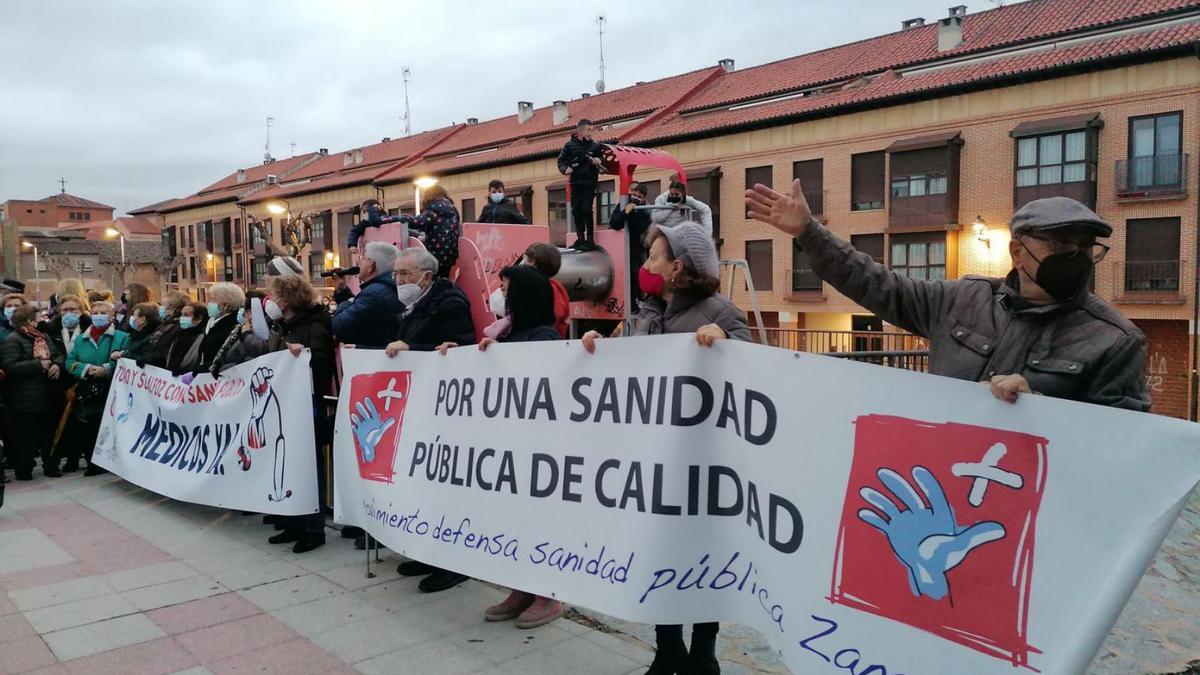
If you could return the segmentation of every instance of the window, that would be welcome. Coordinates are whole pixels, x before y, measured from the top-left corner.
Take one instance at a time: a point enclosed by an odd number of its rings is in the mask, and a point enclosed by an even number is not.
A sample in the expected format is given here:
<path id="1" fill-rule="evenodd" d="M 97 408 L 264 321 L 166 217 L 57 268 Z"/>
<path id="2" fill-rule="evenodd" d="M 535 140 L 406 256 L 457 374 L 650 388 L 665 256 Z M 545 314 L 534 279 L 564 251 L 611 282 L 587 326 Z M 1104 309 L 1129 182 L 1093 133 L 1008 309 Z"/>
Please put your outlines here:
<path id="1" fill-rule="evenodd" d="M 746 241 L 746 257 L 750 270 L 750 275 L 756 291 L 773 291 L 773 240 Z"/>
<path id="2" fill-rule="evenodd" d="M 1129 188 L 1140 189 L 1182 186 L 1182 157 L 1181 153 L 1182 113 L 1170 113 L 1161 115 L 1129 119 Z"/>
<path id="3" fill-rule="evenodd" d="M 567 222 L 567 206 L 565 188 L 547 189 L 548 209 L 548 221 L 551 242 L 560 246 L 565 245 Z"/>
<path id="4" fill-rule="evenodd" d="M 719 167 L 703 170 L 698 170 L 687 174 L 688 195 L 708 205 L 712 211 L 713 231 L 713 238 L 719 245 L 721 241 L 721 234 L 720 181 L 722 176 Z M 648 200 L 652 200 L 658 194 L 652 190 L 648 194 Z"/>
<path id="5" fill-rule="evenodd" d="M 925 175 L 920 175 L 897 178 L 892 181 L 891 192 L 891 198 L 920 197 L 930 195 L 939 195 L 946 194 L 948 181 L 944 175 L 932 174 Z"/>
<path id="6" fill-rule="evenodd" d="M 1087 131 L 1081 130 L 1069 132 L 1017 139 L 1017 164 L 1015 184 L 1018 188 L 1065 183 L 1083 182 L 1089 180 L 1087 165 Z"/>
<path id="7" fill-rule="evenodd" d="M 903 275 L 916 279 L 942 280 L 946 278 L 946 236 L 944 232 L 891 235 L 891 269 Z"/>
<path id="8" fill-rule="evenodd" d="M 324 240 L 325 234 L 325 223 L 324 214 L 323 214 L 311 219 L 311 230 L 310 232 L 311 240 L 315 242 Z"/>
<path id="9" fill-rule="evenodd" d="M 811 264 L 807 255 L 801 248 L 798 243 L 793 243 L 792 250 L 792 273 L 791 288 L 793 292 L 820 292 L 822 288 L 822 281 L 812 268 Z"/>
<path id="10" fill-rule="evenodd" d="M 90 221 L 91 219 L 91 214 L 90 212 L 86 212 L 82 214 L 85 221 Z"/>
<path id="11" fill-rule="evenodd" d="M 243 256 L 237 255 L 235 258 L 235 280 L 241 281 L 244 275 L 244 263 Z"/>
<path id="12" fill-rule="evenodd" d="M 239 218 L 233 220 L 234 226 L 233 237 L 235 246 L 241 246 L 243 238 L 242 229 L 242 220 Z M 241 275 L 239 272 L 239 278 Z"/>
<path id="13" fill-rule="evenodd" d="M 256 258 L 253 263 L 253 267 L 254 283 L 260 283 L 267 278 L 266 267 L 266 260 L 262 258 Z"/>
<path id="14" fill-rule="evenodd" d="M 320 252 L 314 251 L 309 255 L 309 266 L 310 276 L 315 280 L 320 279 L 320 273 L 324 271 L 324 260 L 323 256 Z"/>
<path id="15" fill-rule="evenodd" d="M 769 188 L 773 187 L 773 166 L 761 166 L 759 167 L 747 168 L 745 171 L 745 190 L 751 190 L 757 184 L 761 184 Z M 745 218 L 750 219 L 749 209 L 745 210 Z"/>
<path id="16" fill-rule="evenodd" d="M 884 205 L 884 180 L 885 152 L 879 151 L 853 155 L 851 170 L 851 192 L 852 202 L 851 207 L 853 211 L 874 210 L 882 209 Z"/>
<path id="17" fill-rule="evenodd" d="M 594 221 L 598 227 L 607 227 L 610 220 L 611 213 L 618 200 L 616 193 L 615 181 L 601 181 L 597 187 L 597 207 L 598 211 Z"/>
<path id="18" fill-rule="evenodd" d="M 876 262 L 882 264 L 885 262 L 884 257 L 885 245 L 883 233 L 877 234 L 851 235 L 850 244 L 858 251 L 867 254 Z"/>
<path id="19" fill-rule="evenodd" d="M 1180 266 L 1179 258 L 1180 244 L 1180 218 L 1154 218 L 1150 219 L 1131 219 L 1127 221 L 1126 259 L 1125 268 L 1125 291 L 1134 291 L 1178 292 L 1179 288 Z"/>
<path id="20" fill-rule="evenodd" d="M 800 179 L 803 193 L 812 214 L 823 214 L 823 159 L 800 161 L 793 163 L 793 179 Z"/>
<path id="21" fill-rule="evenodd" d="M 461 206 L 462 206 L 461 211 L 462 222 L 474 222 L 476 219 L 476 200 L 473 198 L 462 199 Z"/>
<path id="22" fill-rule="evenodd" d="M 196 266 L 196 261 L 195 257 L 189 257 L 189 273 L 188 278 L 194 281 L 197 279 Z"/>

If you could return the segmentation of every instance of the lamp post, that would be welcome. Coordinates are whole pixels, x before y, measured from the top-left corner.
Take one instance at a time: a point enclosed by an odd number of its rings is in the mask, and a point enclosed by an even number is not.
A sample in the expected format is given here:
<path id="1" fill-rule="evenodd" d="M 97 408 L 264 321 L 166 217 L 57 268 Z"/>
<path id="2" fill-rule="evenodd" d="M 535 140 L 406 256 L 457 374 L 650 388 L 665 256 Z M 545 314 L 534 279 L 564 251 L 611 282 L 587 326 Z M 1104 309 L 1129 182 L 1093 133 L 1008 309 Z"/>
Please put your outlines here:
<path id="1" fill-rule="evenodd" d="M 125 242 L 125 237 L 119 230 L 110 227 L 106 229 L 105 234 L 107 238 L 118 237 L 120 245 L 120 273 L 121 277 L 120 282 L 124 288 L 126 267 Z"/>
<path id="2" fill-rule="evenodd" d="M 39 254 L 39 250 L 36 245 L 28 241 L 25 241 L 21 243 L 23 247 L 32 249 L 34 258 L 35 284 L 34 296 L 35 300 L 40 300 L 40 287 Z"/>
<path id="3" fill-rule="evenodd" d="M 414 208 L 418 213 L 421 209 L 421 191 L 429 188 L 438 183 L 438 179 L 428 176 L 415 179 L 414 182 L 414 189 L 415 201 Z"/>

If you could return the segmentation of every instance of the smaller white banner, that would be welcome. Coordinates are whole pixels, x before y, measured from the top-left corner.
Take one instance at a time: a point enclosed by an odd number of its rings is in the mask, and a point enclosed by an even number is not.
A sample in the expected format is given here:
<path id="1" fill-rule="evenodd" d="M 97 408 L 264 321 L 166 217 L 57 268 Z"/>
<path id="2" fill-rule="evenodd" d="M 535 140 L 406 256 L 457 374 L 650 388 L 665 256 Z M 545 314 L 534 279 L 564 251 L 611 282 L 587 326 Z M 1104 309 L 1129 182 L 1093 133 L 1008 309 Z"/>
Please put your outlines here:
<path id="1" fill-rule="evenodd" d="M 124 358 L 117 365 L 94 453 L 96 464 L 142 487 L 174 499 L 213 506 L 280 515 L 305 515 L 318 511 L 316 456 L 313 420 L 313 408 L 309 353 L 297 357 L 279 351 L 239 365 L 214 378 L 204 373 L 188 383 L 165 370 L 150 366 L 141 367 Z"/>

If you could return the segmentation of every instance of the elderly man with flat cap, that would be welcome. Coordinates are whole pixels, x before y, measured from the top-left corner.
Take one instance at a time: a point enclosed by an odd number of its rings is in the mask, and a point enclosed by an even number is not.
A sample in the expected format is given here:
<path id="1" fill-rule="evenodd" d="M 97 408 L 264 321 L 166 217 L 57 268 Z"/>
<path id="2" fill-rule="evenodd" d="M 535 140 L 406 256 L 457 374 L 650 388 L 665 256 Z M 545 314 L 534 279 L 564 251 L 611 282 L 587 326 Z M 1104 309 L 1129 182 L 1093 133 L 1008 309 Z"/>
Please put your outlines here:
<path id="1" fill-rule="evenodd" d="M 807 254 L 815 272 L 835 289 L 890 323 L 930 340 L 929 373 L 989 383 L 994 396 L 1013 403 L 1022 392 L 1147 412 L 1150 406 L 1145 379 L 1146 343 L 1144 335 L 1108 303 L 1088 290 L 1094 264 L 1104 258 L 1109 248 L 1095 239 L 1111 235 L 1112 228 L 1086 206 L 1072 199 L 1057 197 L 1032 201 L 1012 216 L 1010 250 L 1014 269 L 1004 279 L 973 276 L 947 281 L 915 280 L 890 270 L 841 240 L 813 218 L 797 180 L 788 196 L 759 184 L 745 194 L 751 216 L 795 237 L 795 244 Z"/>

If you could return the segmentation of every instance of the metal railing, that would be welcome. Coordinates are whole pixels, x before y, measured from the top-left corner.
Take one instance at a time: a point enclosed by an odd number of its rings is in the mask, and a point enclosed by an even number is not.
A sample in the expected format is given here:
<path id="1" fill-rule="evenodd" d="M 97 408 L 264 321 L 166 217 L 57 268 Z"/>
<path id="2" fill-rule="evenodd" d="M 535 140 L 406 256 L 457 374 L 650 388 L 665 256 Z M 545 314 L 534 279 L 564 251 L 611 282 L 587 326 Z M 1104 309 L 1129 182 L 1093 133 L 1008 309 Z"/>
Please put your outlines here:
<path id="1" fill-rule="evenodd" d="M 921 372 L 928 372 L 929 350 L 901 350 L 895 351 L 834 352 L 827 353 L 823 355 L 849 360 Z"/>
<path id="2" fill-rule="evenodd" d="M 1166 154 L 1116 160 L 1115 170 L 1116 176 L 1115 184 L 1118 197 L 1131 198 L 1186 194 L 1187 188 L 1189 155 L 1185 154 Z"/>
<path id="3" fill-rule="evenodd" d="M 1180 260 L 1167 260 L 1165 261 L 1125 261 L 1125 291 L 1130 292 L 1177 292 L 1180 287 Z"/>
<path id="4" fill-rule="evenodd" d="M 765 344 L 772 346 L 799 351 L 827 354 L 836 354 L 870 352 L 922 352 L 928 350 L 928 340 L 911 334 L 900 332 L 866 331 L 838 331 L 778 328 L 764 328 Z M 758 335 L 754 335 L 758 342 L 762 342 Z"/>

